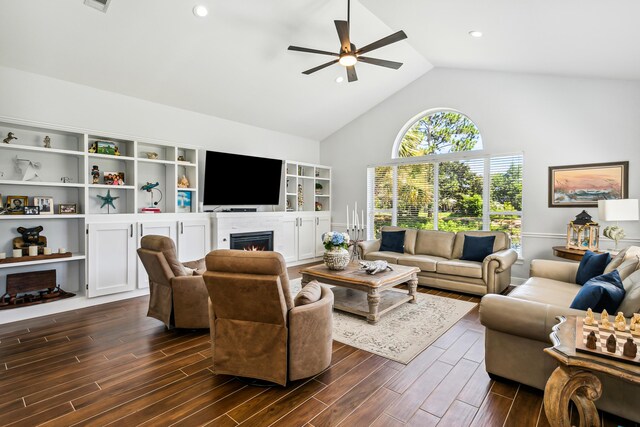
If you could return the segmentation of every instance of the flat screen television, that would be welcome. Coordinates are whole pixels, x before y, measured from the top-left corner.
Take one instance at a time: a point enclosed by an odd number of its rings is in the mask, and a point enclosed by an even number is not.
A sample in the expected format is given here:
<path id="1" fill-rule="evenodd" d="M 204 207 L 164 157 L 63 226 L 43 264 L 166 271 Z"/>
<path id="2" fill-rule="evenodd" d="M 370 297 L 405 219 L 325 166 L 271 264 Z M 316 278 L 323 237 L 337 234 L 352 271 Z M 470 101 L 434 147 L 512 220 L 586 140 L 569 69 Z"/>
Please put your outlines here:
<path id="1" fill-rule="evenodd" d="M 280 189 L 282 178 L 282 160 L 211 151 L 207 151 L 206 155 L 203 204 L 208 206 L 235 205 L 278 205 L 280 201 Z"/>

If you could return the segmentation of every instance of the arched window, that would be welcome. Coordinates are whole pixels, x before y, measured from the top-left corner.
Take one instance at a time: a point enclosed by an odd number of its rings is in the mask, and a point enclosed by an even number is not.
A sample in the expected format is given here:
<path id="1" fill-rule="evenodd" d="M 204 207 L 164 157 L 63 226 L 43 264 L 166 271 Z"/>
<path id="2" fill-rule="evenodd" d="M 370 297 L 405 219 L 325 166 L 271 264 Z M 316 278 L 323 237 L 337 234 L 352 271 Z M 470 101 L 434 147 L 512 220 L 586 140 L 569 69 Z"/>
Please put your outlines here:
<path id="1" fill-rule="evenodd" d="M 465 115 L 457 111 L 440 109 L 438 110 L 430 110 L 422 113 L 413 119 L 403 128 L 395 145 L 393 158 L 402 158 L 478 150 L 483 148 L 481 135 L 476 125 Z"/>
<path id="2" fill-rule="evenodd" d="M 368 236 L 377 238 L 383 225 L 396 225 L 402 227 L 448 231 L 479 230 L 503 230 L 511 235 L 512 246 L 519 251 L 521 247 L 522 185 L 523 157 L 521 153 L 483 153 L 478 151 L 484 149 L 482 138 L 477 126 L 465 115 L 454 110 L 438 109 L 424 112 L 411 119 L 399 133 L 393 147 L 392 156 L 394 160 L 390 163 L 370 167 L 368 171 Z"/>

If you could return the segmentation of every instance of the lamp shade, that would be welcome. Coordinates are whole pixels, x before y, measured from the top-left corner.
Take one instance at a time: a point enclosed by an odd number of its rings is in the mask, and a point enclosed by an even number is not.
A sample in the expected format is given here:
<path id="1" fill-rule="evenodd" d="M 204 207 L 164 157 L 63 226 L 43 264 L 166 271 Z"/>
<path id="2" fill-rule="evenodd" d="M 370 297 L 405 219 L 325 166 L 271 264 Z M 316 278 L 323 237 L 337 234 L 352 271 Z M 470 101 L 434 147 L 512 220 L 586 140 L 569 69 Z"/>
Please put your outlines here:
<path id="1" fill-rule="evenodd" d="M 639 206 L 638 199 L 618 199 L 614 200 L 598 200 L 598 218 L 602 221 L 635 221 L 639 220 Z"/>

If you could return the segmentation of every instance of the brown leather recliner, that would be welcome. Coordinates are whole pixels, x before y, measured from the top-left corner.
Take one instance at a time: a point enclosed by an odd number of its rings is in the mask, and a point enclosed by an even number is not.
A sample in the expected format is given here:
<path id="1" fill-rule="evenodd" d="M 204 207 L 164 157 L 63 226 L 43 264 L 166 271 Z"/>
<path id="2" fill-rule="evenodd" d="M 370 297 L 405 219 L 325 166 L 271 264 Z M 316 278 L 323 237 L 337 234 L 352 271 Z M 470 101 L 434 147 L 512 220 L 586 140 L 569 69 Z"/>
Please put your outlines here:
<path id="1" fill-rule="evenodd" d="M 141 247 L 137 251 L 149 277 L 150 287 L 150 298 L 147 316 L 156 318 L 164 323 L 168 329 L 172 327 L 190 329 L 209 328 L 208 309 L 208 293 L 202 275 L 205 270 L 204 259 L 183 263 L 178 260 L 175 244 L 169 237 L 154 235 L 146 235 L 141 240 Z"/>
<path id="2" fill-rule="evenodd" d="M 306 305 L 295 306 L 289 290 L 289 283 L 285 262 L 281 254 L 273 252 L 226 250 L 215 250 L 206 255 L 206 270 L 204 278 L 210 297 L 211 338 L 213 354 L 213 371 L 217 374 L 225 374 L 269 381 L 285 386 L 287 382 L 315 375 L 328 367 L 331 360 L 332 338 L 332 316 L 333 294 L 329 288 L 322 286 L 320 300 Z"/>

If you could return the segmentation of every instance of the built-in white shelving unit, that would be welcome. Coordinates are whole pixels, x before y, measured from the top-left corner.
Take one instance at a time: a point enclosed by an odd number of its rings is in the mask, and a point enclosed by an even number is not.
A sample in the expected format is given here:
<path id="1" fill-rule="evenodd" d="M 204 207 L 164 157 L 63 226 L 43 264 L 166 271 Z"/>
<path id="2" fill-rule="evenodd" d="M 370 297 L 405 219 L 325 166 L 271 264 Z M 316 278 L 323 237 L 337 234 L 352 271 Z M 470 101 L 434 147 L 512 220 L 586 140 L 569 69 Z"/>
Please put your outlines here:
<path id="1" fill-rule="evenodd" d="M 285 210 L 288 212 L 322 212 L 331 210 L 331 168 L 326 166 L 292 161 L 285 161 L 284 187 Z"/>
<path id="2" fill-rule="evenodd" d="M 64 290 L 75 293 L 81 299 L 141 288 L 131 271 L 137 264 L 135 252 L 125 248 L 137 248 L 142 234 L 161 221 L 176 224 L 172 229 L 182 231 L 170 237 L 177 241 L 186 233 L 205 236 L 209 221 L 206 214 L 196 214 L 198 203 L 198 147 L 124 137 L 27 122 L 0 119 L 0 197 L 4 206 L 9 196 L 27 196 L 27 205 L 34 205 L 34 197 L 53 198 L 53 213 L 37 215 L 6 213 L 0 215 L 0 252 L 4 252 L 8 260 L 0 264 L 0 295 L 4 293 L 7 274 L 55 269 L 58 283 Z M 20 237 L 17 228 L 43 226 L 41 234 L 47 238 L 47 244 L 54 252 L 61 248 L 72 253 L 71 257 L 42 259 L 23 262 L 11 262 L 13 238 Z M 100 142 L 110 143 L 118 154 L 93 152 Z M 42 310 L 51 303 L 3 311 L 7 314 L 28 310 Z M 110 185 L 104 178 L 111 173 L 123 178 L 123 185 Z M 109 191 L 116 208 L 101 207 L 104 201 L 97 196 L 106 196 Z M 140 209 L 151 206 L 160 208 L 162 214 L 142 214 Z M 98 274 L 100 289 L 91 289 L 88 276 Z M 199 247 L 190 248 L 192 254 L 210 249 L 206 238 Z M 60 213 L 61 205 L 75 205 L 75 213 Z M 140 188 L 148 182 L 158 184 L 151 193 Z M 7 143 L 1 142 L 10 132 L 17 138 Z M 189 182 L 187 188 L 180 188 L 183 175 Z M 49 136 L 50 148 L 45 147 L 44 139 Z M 98 172 L 94 183 L 94 165 Z M 183 253 L 188 249 L 183 242 Z"/>

